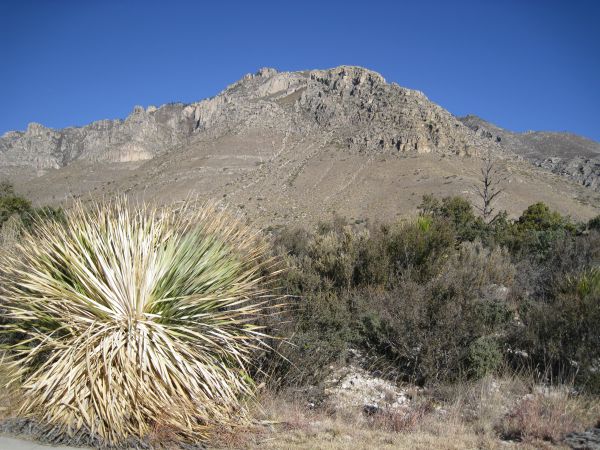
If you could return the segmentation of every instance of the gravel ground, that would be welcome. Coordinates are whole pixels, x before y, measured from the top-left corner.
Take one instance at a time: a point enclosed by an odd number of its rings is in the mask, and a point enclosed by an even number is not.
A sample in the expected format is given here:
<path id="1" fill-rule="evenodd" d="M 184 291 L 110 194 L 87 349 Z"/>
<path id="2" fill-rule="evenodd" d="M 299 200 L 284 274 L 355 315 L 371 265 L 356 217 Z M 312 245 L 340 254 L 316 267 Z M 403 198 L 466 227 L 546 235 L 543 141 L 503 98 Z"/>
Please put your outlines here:
<path id="1" fill-rule="evenodd" d="M 73 450 L 80 449 L 84 447 L 53 446 L 45 445 L 26 440 L 8 437 L 0 436 L 0 449 L 7 450 L 39 450 L 50 449 Z"/>

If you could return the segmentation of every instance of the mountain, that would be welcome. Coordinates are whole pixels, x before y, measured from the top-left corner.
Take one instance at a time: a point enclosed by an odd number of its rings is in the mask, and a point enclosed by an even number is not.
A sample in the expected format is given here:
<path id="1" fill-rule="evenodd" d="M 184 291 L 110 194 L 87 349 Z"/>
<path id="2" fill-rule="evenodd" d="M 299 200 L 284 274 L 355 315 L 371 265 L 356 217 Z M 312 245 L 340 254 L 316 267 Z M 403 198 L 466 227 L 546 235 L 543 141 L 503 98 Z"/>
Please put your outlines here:
<path id="1" fill-rule="evenodd" d="M 538 167 L 547 169 L 557 174 L 565 176 L 587 187 L 600 191 L 600 143 L 569 133 L 533 131 L 522 133 L 516 133 L 503 129 L 476 116 L 471 115 L 458 119 L 464 124 L 473 130 L 480 136 L 498 144 L 506 149 L 520 155 Z"/>
<path id="2" fill-rule="evenodd" d="M 262 69 L 255 75 L 248 75 L 214 98 L 189 105 L 173 104 L 145 109 L 138 106 L 126 120 L 102 120 L 84 127 L 53 130 L 32 122 L 25 132 L 9 132 L 0 141 L 0 165 L 24 166 L 39 169 L 61 168 L 78 160 L 124 162 L 150 159 L 200 136 L 211 139 L 230 134 L 240 134 L 253 130 L 278 130 L 300 135 L 330 132 L 332 142 L 354 150 L 428 153 L 435 150 L 459 154 L 471 154 L 481 143 L 477 136 L 465 132 L 464 127 L 450 113 L 428 101 L 422 93 L 386 83 L 379 74 L 361 68 L 344 67 L 336 70 L 287 73 L 279 73 L 272 69 Z"/>
<path id="3" fill-rule="evenodd" d="M 344 66 L 326 70 L 281 72 L 269 68 L 247 75 L 215 97 L 190 104 L 173 103 L 159 107 L 138 107 L 124 120 L 102 120 L 80 128 L 51 129 L 31 123 L 25 132 L 8 132 L 0 140 L 0 173 L 14 181 L 17 188 L 40 203 L 57 203 L 84 196 L 123 192 L 167 202 L 195 195 L 217 198 L 262 223 L 314 222 L 336 212 L 354 220 L 388 219 L 413 213 L 423 194 L 464 195 L 476 201 L 472 188 L 478 181 L 481 155 L 494 154 L 508 179 L 498 206 L 518 215 L 528 204 L 541 200 L 573 216 L 585 218 L 598 214 L 599 194 L 524 161 L 525 153 L 509 143 L 507 135 L 493 134 L 491 125 L 475 124 L 475 119 L 459 119 L 429 100 L 423 93 L 388 83 L 378 73 L 358 67 Z"/>

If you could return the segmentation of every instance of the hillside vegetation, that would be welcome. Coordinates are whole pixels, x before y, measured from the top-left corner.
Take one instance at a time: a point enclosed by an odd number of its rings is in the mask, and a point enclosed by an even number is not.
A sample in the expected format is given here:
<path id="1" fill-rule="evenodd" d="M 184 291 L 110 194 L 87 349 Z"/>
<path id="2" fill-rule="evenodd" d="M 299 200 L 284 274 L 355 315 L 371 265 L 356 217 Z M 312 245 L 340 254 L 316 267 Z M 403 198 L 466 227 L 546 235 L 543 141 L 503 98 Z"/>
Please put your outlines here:
<path id="1" fill-rule="evenodd" d="M 271 241 L 272 253 L 284 269 L 276 293 L 286 296 L 287 310 L 276 316 L 264 314 L 259 323 L 271 337 L 268 347 L 254 349 L 252 377 L 258 381 L 262 408 L 253 406 L 256 424 L 242 428 L 224 428 L 212 443 L 220 448 L 346 448 L 350 438 L 357 448 L 367 448 L 375 441 L 382 448 L 495 448 L 503 440 L 528 448 L 563 445 L 566 434 L 595 426 L 600 418 L 600 332 L 600 215 L 586 222 L 577 222 L 539 202 L 531 205 L 515 220 L 500 212 L 488 224 L 476 215 L 471 204 L 463 198 L 425 196 L 414 218 L 384 223 L 335 217 L 310 229 L 291 225 L 266 228 L 265 232 Z M 401 412 L 355 410 L 352 414 L 331 408 L 324 395 L 332 374 L 360 352 L 362 369 L 410 392 L 410 407 Z M 64 221 L 64 213 L 55 209 L 35 210 L 6 185 L 0 198 L 3 238 L 11 235 L 16 242 L 34 213 L 56 222 Z M 14 411 L 15 395 L 5 391 L 4 406 Z"/>
<path id="2" fill-rule="evenodd" d="M 291 310 L 285 335 L 293 335 L 294 346 L 285 347 L 291 363 L 281 380 L 285 383 L 299 383 L 317 380 L 326 374 L 314 368 L 326 368 L 331 361 L 342 359 L 349 347 L 362 348 L 399 378 L 422 385 L 481 377 L 500 368 L 528 371 L 539 375 L 539 381 L 574 382 L 579 390 L 600 393 L 600 379 L 597 368 L 600 356 L 600 335 L 595 328 L 600 319 L 600 216 L 585 223 L 576 223 L 540 203 L 529 206 L 517 220 L 509 220 L 501 213 L 489 224 L 476 217 L 470 204 L 460 197 L 438 199 L 428 196 L 423 199 L 420 215 L 411 220 L 388 224 L 350 224 L 338 217 L 311 230 L 284 228 L 275 233 L 275 245 L 278 252 L 286 256 L 290 268 L 286 276 L 284 292 L 298 298 L 297 307 Z"/>

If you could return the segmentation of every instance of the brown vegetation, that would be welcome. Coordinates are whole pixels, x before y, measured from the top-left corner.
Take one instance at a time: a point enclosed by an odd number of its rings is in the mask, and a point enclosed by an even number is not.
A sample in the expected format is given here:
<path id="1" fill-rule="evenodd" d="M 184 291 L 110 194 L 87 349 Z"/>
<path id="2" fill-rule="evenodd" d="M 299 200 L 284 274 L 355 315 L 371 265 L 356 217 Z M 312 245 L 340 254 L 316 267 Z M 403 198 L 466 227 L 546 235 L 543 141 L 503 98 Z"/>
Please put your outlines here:
<path id="1" fill-rule="evenodd" d="M 225 434 L 220 441 L 215 443 L 215 448 L 318 449 L 328 450 L 341 449 L 411 449 L 516 448 L 520 449 L 563 448 L 562 440 L 567 432 L 584 429 L 594 425 L 600 412 L 600 405 L 592 397 L 575 395 L 564 389 L 538 389 L 527 378 L 505 377 L 487 377 L 479 381 L 442 386 L 435 390 L 424 392 L 414 398 L 410 409 L 394 414 L 366 415 L 360 410 L 338 413 L 311 407 L 301 400 L 286 395 L 263 392 L 261 399 L 262 411 L 256 415 L 257 425 L 233 436 Z"/>

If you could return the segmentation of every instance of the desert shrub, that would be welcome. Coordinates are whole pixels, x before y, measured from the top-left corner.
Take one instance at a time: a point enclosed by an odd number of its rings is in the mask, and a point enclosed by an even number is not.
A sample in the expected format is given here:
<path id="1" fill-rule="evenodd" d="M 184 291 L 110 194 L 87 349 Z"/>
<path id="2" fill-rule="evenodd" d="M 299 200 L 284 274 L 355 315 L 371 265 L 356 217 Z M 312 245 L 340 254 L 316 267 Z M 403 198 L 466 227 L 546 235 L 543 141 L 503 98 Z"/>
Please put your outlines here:
<path id="1" fill-rule="evenodd" d="M 388 227 L 386 230 L 387 251 L 393 274 L 400 275 L 404 272 L 410 272 L 421 280 L 427 280 L 439 271 L 439 264 L 453 252 L 456 243 L 453 229 L 446 222 L 425 217 L 422 217 L 415 221 L 398 223 Z"/>
<path id="2" fill-rule="evenodd" d="M 456 270 L 462 281 L 468 284 L 468 289 L 475 289 L 480 296 L 485 289 L 492 285 L 498 285 L 511 286 L 514 280 L 515 272 L 515 268 L 507 251 L 499 247 L 489 248 L 484 247 L 479 241 L 474 242 L 466 242 L 461 245 L 459 251 L 452 255 L 446 265 L 446 270 L 442 271 L 440 276 L 453 275 L 452 268 Z M 449 279 L 448 284 L 453 283 Z"/>
<path id="3" fill-rule="evenodd" d="M 369 231 L 368 237 L 361 240 L 358 247 L 353 274 L 353 286 L 357 287 L 364 286 L 379 286 L 384 287 L 388 286 L 393 276 L 395 269 L 391 261 L 392 257 L 388 251 L 388 241 L 387 237 L 380 228 Z"/>
<path id="4" fill-rule="evenodd" d="M 517 440 L 535 444 L 540 441 L 546 441 L 556 444 L 561 443 L 567 433 L 584 430 L 589 427 L 594 425 L 597 420 L 598 408 L 597 402 L 583 397 L 573 397 L 565 389 L 551 391 L 547 393 L 536 393 L 527 395 L 513 407 L 511 411 L 503 417 L 497 426 L 496 431 L 505 439 Z"/>
<path id="5" fill-rule="evenodd" d="M 456 197 L 444 198 L 440 209 L 440 215 L 451 221 L 457 231 L 459 237 L 463 240 L 472 240 L 476 237 L 477 219 L 474 214 L 471 204 L 464 198 L 454 196 Z"/>
<path id="6" fill-rule="evenodd" d="M 587 225 L 587 228 L 590 230 L 595 230 L 600 232 L 600 215 L 598 215 L 591 219 L 590 219 Z"/>
<path id="7" fill-rule="evenodd" d="M 355 266 L 358 255 L 360 241 L 367 238 L 368 234 L 355 232 L 349 227 L 345 227 L 340 231 L 328 230 L 322 233 L 316 234 L 309 244 L 307 253 L 313 268 L 321 277 L 330 280 L 337 287 L 349 289 L 353 281 Z"/>
<path id="8" fill-rule="evenodd" d="M 16 214 L 12 214 L 4 223 L 0 229 L 0 245 L 5 249 L 10 247 L 16 244 L 19 240 L 24 227 L 23 221 L 20 215 Z"/>
<path id="9" fill-rule="evenodd" d="M 275 360 L 270 356 L 264 365 L 270 376 L 267 381 L 270 387 L 276 389 L 292 386 L 319 386 L 330 372 L 330 364 L 342 362 L 348 349 L 347 327 L 341 330 L 326 329 L 322 330 L 312 327 L 304 330 L 286 330 L 287 339 L 280 345 L 276 349 L 278 356 Z"/>
<path id="10" fill-rule="evenodd" d="M 3 179 L 0 183 L 0 227 L 12 216 L 16 215 L 22 218 L 25 215 L 32 211 L 32 206 L 29 200 L 16 194 L 13 185 L 9 182 Z"/>
<path id="11" fill-rule="evenodd" d="M 425 195 L 419 207 L 422 215 L 429 216 L 439 220 L 447 221 L 453 228 L 459 241 L 471 241 L 482 237 L 485 233 L 487 227 L 484 221 L 479 217 L 474 214 L 473 208 L 469 201 L 460 196 L 448 197 L 444 197 L 441 201 L 430 195 Z"/>
<path id="12" fill-rule="evenodd" d="M 440 299 L 430 300 L 431 293 L 428 289 L 413 285 L 411 290 L 409 281 L 397 291 L 387 292 L 372 292 L 367 299 L 372 310 L 363 312 L 361 323 L 365 343 L 370 352 L 384 356 L 388 361 L 392 361 L 400 376 L 408 381 L 424 384 L 456 378 L 459 374 L 461 361 L 466 355 L 465 350 L 468 346 L 470 330 L 465 329 L 466 322 L 461 321 L 446 304 L 437 304 Z M 385 360 L 379 362 L 386 365 Z"/>
<path id="13" fill-rule="evenodd" d="M 521 229 L 528 230 L 542 231 L 551 230 L 556 230 L 564 227 L 567 221 L 558 212 L 550 210 L 548 206 L 542 202 L 538 202 L 528 207 L 522 214 L 518 221 L 518 225 Z"/>
<path id="14" fill-rule="evenodd" d="M 411 220 L 367 227 L 351 226 L 339 216 L 330 223 L 321 223 L 315 231 L 285 230 L 275 240 L 293 268 L 285 276 L 284 292 L 298 297 L 298 308 L 288 316 L 290 334 L 309 351 L 293 353 L 302 368 L 342 360 L 348 347 L 363 348 L 385 367 L 385 372 L 422 383 L 445 382 L 464 377 L 478 378 L 507 361 L 520 371 L 524 364 L 555 379 L 573 378 L 577 371 L 581 387 L 594 385 L 593 372 L 572 366 L 574 355 L 582 352 L 568 342 L 575 342 L 578 328 L 592 322 L 579 319 L 573 306 L 564 290 L 566 279 L 600 263 L 600 232 L 582 226 L 538 203 L 527 208 L 518 220 L 510 220 L 506 213 L 499 213 L 489 225 L 476 217 L 467 201 L 457 197 L 438 199 L 426 195 L 420 207 L 420 215 Z M 550 320 L 555 307 L 560 314 Z M 591 305 L 589 298 L 582 303 Z"/>
<path id="15" fill-rule="evenodd" d="M 452 380 L 464 375 L 481 376 L 499 364 L 499 346 L 491 350 L 492 336 L 502 335 L 513 317 L 512 309 L 505 297 L 505 291 L 510 288 L 515 272 L 507 253 L 499 249 L 488 250 L 478 243 L 464 243 L 459 250 L 447 259 L 437 275 L 425 283 L 407 274 L 397 282 L 395 289 L 390 291 L 372 290 L 362 292 L 360 331 L 367 347 L 395 362 L 397 369 L 409 379 L 421 383 Z M 487 344 L 487 355 L 475 357 L 476 345 Z M 502 295 L 498 295 L 497 289 L 489 290 L 490 286 L 499 287 Z"/>
<path id="16" fill-rule="evenodd" d="M 30 202 L 24 198 L 12 195 L 0 197 L 0 226 L 4 224 L 12 215 L 17 215 L 22 216 L 32 211 L 32 207 Z"/>
<path id="17" fill-rule="evenodd" d="M 598 366 L 600 362 L 600 335 L 597 328 L 600 320 L 600 269 L 595 267 L 565 278 L 561 284 L 556 284 L 549 292 L 546 298 L 538 299 L 529 299 L 521 308 L 520 315 L 524 324 L 516 338 L 515 347 L 525 350 L 530 354 L 531 364 L 543 373 L 547 373 L 557 381 L 570 381 L 574 379 L 578 384 L 594 392 L 600 392 L 600 385 L 597 374 Z"/>
<path id="18" fill-rule="evenodd" d="M 45 206 L 38 208 L 34 208 L 29 200 L 15 193 L 14 187 L 7 181 L 0 181 L 0 228 L 10 219 L 13 218 L 13 222 L 11 231 L 17 238 L 20 233 L 15 234 L 14 226 L 14 222 L 18 221 L 22 227 L 31 228 L 37 219 L 46 220 L 63 220 L 64 216 L 61 208 Z"/>
<path id="19" fill-rule="evenodd" d="M 418 279 L 427 279 L 435 273 L 448 255 L 454 251 L 454 236 L 447 222 L 421 217 L 414 221 L 369 229 L 349 227 L 339 217 L 332 225 L 320 224 L 315 232 L 307 236 L 296 231 L 292 233 L 284 232 L 275 240 L 285 253 L 285 245 L 291 246 L 285 256 L 289 269 L 282 278 L 283 284 L 282 293 L 298 297 L 297 307 L 289 311 L 287 334 L 292 336 L 290 340 L 291 345 L 282 353 L 291 361 L 285 369 L 289 371 L 285 376 L 279 372 L 276 378 L 290 381 L 300 378 L 317 384 L 327 372 L 316 368 L 325 367 L 331 362 L 342 360 L 348 347 L 375 346 L 384 356 L 388 351 L 380 341 L 381 335 L 374 323 L 383 324 L 388 323 L 372 311 L 368 292 L 384 292 L 393 288 L 399 276 L 409 276 Z M 298 245 L 298 238 L 290 239 L 290 235 L 303 237 L 305 242 L 302 246 Z"/>
<path id="20" fill-rule="evenodd" d="M 323 292 L 321 291 L 308 296 L 305 299 L 303 315 L 302 319 L 298 324 L 298 331 L 306 333 L 313 329 L 319 330 L 321 336 L 326 338 L 322 339 L 335 343 L 334 346 L 338 349 L 343 348 L 343 343 L 348 341 L 350 337 L 350 328 L 351 318 L 347 300 L 340 295 L 333 292 Z M 320 349 L 306 345 L 304 350 L 316 352 Z"/>
<path id="21" fill-rule="evenodd" d="M 15 373 L 11 381 L 18 384 L 23 402 L 21 413 L 65 433 L 84 432 L 102 439 L 107 444 L 122 444 L 130 438 L 144 439 L 153 429 L 167 429 L 181 439 L 206 440 L 212 424 L 229 424 L 243 416 L 242 400 L 253 395 L 253 382 L 248 373 L 254 353 L 264 340 L 255 319 L 265 311 L 271 268 L 265 243 L 238 221 L 208 205 L 195 209 L 190 205 L 177 209 L 156 209 L 130 204 L 123 198 L 88 208 L 79 203 L 65 213 L 65 221 L 37 221 L 33 231 L 24 233 L 18 252 L 3 256 L 2 304 L 8 324 L 4 331 L 14 345 L 7 345 Z"/>
<path id="22" fill-rule="evenodd" d="M 341 218 L 337 218 L 334 224 L 320 223 L 316 232 L 309 233 L 300 229 L 281 229 L 274 240 L 275 246 L 278 253 L 286 258 L 288 262 L 288 267 L 293 267 L 292 276 L 288 277 L 286 288 L 299 289 L 303 293 L 323 288 L 346 289 L 350 288 L 354 281 L 359 252 L 365 247 L 364 243 L 369 241 L 369 230 L 356 230 L 348 225 L 344 225 Z M 308 274 L 316 276 L 319 281 L 310 285 L 306 284 Z"/>
<path id="23" fill-rule="evenodd" d="M 549 279 L 549 284 L 552 285 L 562 282 L 566 276 L 600 263 L 600 233 L 593 231 L 585 234 L 570 236 L 568 238 L 556 241 L 552 247 L 548 251 L 546 259 L 542 264 Z"/>
<path id="24" fill-rule="evenodd" d="M 486 246 L 491 247 L 498 246 L 512 250 L 517 235 L 519 235 L 516 224 L 513 220 L 510 219 L 506 211 L 502 211 L 496 214 L 490 223 L 483 226 L 478 237 Z"/>
<path id="25" fill-rule="evenodd" d="M 34 229 L 37 223 L 41 221 L 53 221 L 64 222 L 66 219 L 64 211 L 61 207 L 43 206 L 38 208 L 33 208 L 21 216 L 24 226 L 30 230 Z"/>
<path id="26" fill-rule="evenodd" d="M 285 339 L 268 342 L 273 349 L 262 355 L 264 370 L 271 375 L 267 381 L 272 388 L 319 384 L 328 372 L 330 362 L 343 360 L 350 338 L 352 320 L 345 288 L 348 279 L 331 278 L 329 270 L 320 272 L 326 261 L 329 269 L 340 266 L 332 257 L 336 255 L 327 249 L 323 252 L 311 253 L 311 248 L 315 249 L 314 235 L 310 234 L 303 250 L 297 253 L 287 252 L 282 243 L 287 242 L 275 237 L 277 255 L 285 269 L 278 278 L 278 292 L 286 296 L 289 306 L 282 315 L 277 316 L 269 325 L 277 329 L 276 334 Z M 334 232 L 332 241 L 338 242 Z M 313 260 L 315 256 L 320 259 L 318 263 Z M 329 230 L 326 235 L 332 235 Z"/>
<path id="27" fill-rule="evenodd" d="M 573 222 L 567 217 L 562 216 L 557 212 L 551 210 L 545 203 L 539 202 L 528 207 L 514 223 L 510 234 L 504 236 L 506 240 L 500 243 L 507 246 L 513 254 L 520 259 L 527 258 L 540 262 L 544 261 L 557 243 L 563 241 L 571 239 L 583 229 L 582 225 Z"/>
<path id="28" fill-rule="evenodd" d="M 292 256 L 298 256 L 305 255 L 308 249 L 307 247 L 310 237 L 309 233 L 305 229 L 297 227 L 291 228 L 293 229 L 285 228 L 281 229 L 275 236 L 274 243 L 274 247 L 278 248 L 281 251 Z"/>
<path id="29" fill-rule="evenodd" d="M 502 362 L 503 358 L 502 352 L 496 338 L 491 336 L 483 336 L 474 340 L 469 346 L 466 364 L 468 368 L 468 375 L 478 379 L 483 377 L 487 374 L 496 371 Z"/>
<path id="30" fill-rule="evenodd" d="M 387 365 L 386 360 L 392 362 L 399 375 L 404 379 L 419 382 L 423 381 L 422 354 L 427 352 L 429 342 L 423 342 L 427 331 L 424 325 L 426 314 L 425 289 L 417 283 L 409 279 L 405 279 L 393 290 L 365 290 L 360 294 L 363 300 L 359 315 L 359 335 L 361 339 L 361 344 L 372 354 L 383 356 L 385 360 L 380 360 L 380 364 Z"/>
<path id="31" fill-rule="evenodd" d="M 587 233 L 575 235 L 566 235 L 564 239 L 555 240 L 547 250 L 542 260 L 539 254 L 522 254 L 512 255 L 518 269 L 516 279 L 515 288 L 524 305 L 530 302 L 544 302 L 548 298 L 552 296 L 557 287 L 564 283 L 565 278 L 592 266 L 600 264 L 600 233 L 593 231 Z"/>
<path id="32" fill-rule="evenodd" d="M 13 187 L 12 183 L 7 180 L 0 180 L 0 197 L 5 198 L 3 197 L 7 197 L 14 196 L 15 194 L 14 185 Z"/>

